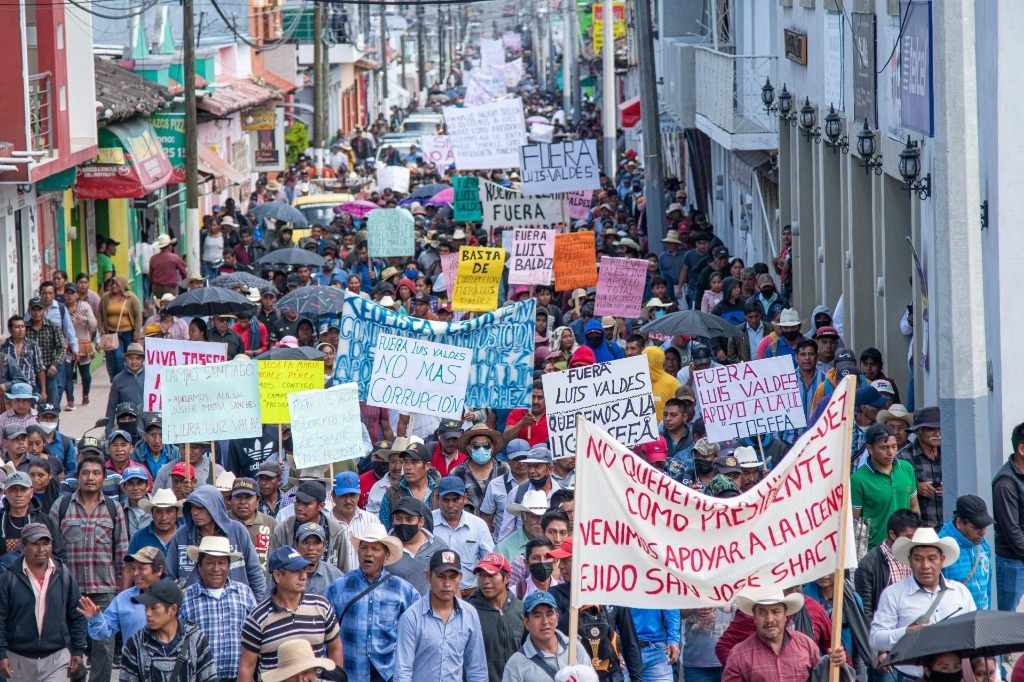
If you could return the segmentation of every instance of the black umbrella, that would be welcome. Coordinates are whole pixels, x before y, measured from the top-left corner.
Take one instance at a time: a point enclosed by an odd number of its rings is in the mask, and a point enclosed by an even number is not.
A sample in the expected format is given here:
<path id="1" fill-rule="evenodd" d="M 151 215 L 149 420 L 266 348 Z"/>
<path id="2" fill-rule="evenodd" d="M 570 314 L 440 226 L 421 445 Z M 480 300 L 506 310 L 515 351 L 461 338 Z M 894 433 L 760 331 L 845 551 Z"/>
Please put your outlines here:
<path id="1" fill-rule="evenodd" d="M 302 228 L 308 227 L 308 221 L 302 212 L 295 208 L 282 202 L 273 201 L 255 206 L 251 211 L 259 221 L 267 218 L 291 223 L 293 227 Z"/>
<path id="2" fill-rule="evenodd" d="M 165 309 L 170 315 L 191 317 L 200 316 L 235 315 L 244 312 L 254 312 L 255 304 L 243 296 L 230 289 L 218 287 L 204 287 L 183 293 L 170 302 Z"/>
<path id="3" fill-rule="evenodd" d="M 666 336 L 680 335 L 693 337 L 714 338 L 725 337 L 742 338 L 742 332 L 722 318 L 714 315 L 694 310 L 685 310 L 680 312 L 670 313 L 642 326 L 641 332 L 651 334 L 660 334 Z"/>
<path id="4" fill-rule="evenodd" d="M 219 275 L 208 282 L 210 286 L 215 287 L 231 288 L 240 283 L 249 288 L 254 287 L 258 288 L 261 292 L 273 290 L 273 283 L 250 273 L 238 271 L 234 273 Z"/>
<path id="5" fill-rule="evenodd" d="M 890 651 L 883 665 L 906 664 L 920 664 L 922 658 L 930 655 L 944 653 L 956 653 L 964 659 L 979 656 L 992 657 L 1012 652 L 1024 651 L 1024 613 L 996 611 L 976 611 L 948 618 L 909 634 L 900 639 Z"/>
<path id="6" fill-rule="evenodd" d="M 440 192 L 451 187 L 451 185 L 440 183 L 432 183 L 430 184 L 422 185 L 416 188 L 409 194 L 408 199 L 417 200 L 428 199 Z"/>
<path id="7" fill-rule="evenodd" d="M 319 268 L 326 262 L 323 258 L 314 252 L 292 247 L 279 249 L 266 254 L 257 260 L 255 264 L 284 265 L 289 265 L 296 266 L 305 265 L 314 268 Z"/>
<path id="8" fill-rule="evenodd" d="M 273 348 L 255 357 L 256 361 L 265 360 L 322 360 L 326 354 L 312 347 L 303 346 L 294 348 L 287 347 Z"/>
<path id="9" fill-rule="evenodd" d="M 317 285 L 299 287 L 280 298 L 274 306 L 282 312 L 293 312 L 301 315 L 314 316 L 341 312 L 345 298 L 345 292 L 339 288 Z"/>

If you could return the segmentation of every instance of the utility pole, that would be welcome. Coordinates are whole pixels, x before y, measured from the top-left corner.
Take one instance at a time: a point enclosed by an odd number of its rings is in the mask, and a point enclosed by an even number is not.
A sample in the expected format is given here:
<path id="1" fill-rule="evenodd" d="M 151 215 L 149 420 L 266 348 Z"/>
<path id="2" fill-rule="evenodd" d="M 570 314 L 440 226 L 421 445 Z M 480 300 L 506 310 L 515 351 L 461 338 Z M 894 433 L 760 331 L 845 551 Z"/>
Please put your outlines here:
<path id="1" fill-rule="evenodd" d="M 612 0 L 603 0 L 602 6 L 603 14 L 603 40 L 602 63 L 603 72 L 602 89 L 602 118 L 604 157 L 604 171 L 607 176 L 614 178 L 616 170 L 616 97 L 614 43 L 614 23 L 613 4 Z"/>
<path id="2" fill-rule="evenodd" d="M 400 40 L 401 58 L 401 79 L 402 81 L 401 86 L 407 89 L 406 70 L 406 43 L 407 39 L 405 31 L 403 33 Z"/>
<path id="3" fill-rule="evenodd" d="M 638 0 L 634 5 L 640 78 L 640 101 L 643 118 L 642 136 L 644 156 L 644 168 L 646 232 L 650 244 L 660 243 L 665 230 L 664 196 L 662 190 L 660 115 L 657 93 L 657 79 L 654 56 L 651 8 L 649 0 Z"/>
<path id="4" fill-rule="evenodd" d="M 446 55 L 444 47 L 445 37 L 445 24 L 442 7 L 438 5 L 437 10 L 438 32 L 438 78 L 442 83 L 444 79 Z"/>
<path id="5" fill-rule="evenodd" d="M 380 37 L 382 64 L 382 92 L 383 102 L 382 107 L 386 118 L 389 118 L 389 111 L 388 100 L 389 96 L 388 89 L 388 64 L 386 39 L 387 33 L 386 10 L 386 5 L 380 4 Z"/>
<path id="6" fill-rule="evenodd" d="M 566 0 L 570 5 L 572 32 L 571 54 L 572 96 L 575 101 L 572 117 L 573 125 L 578 127 L 581 120 L 581 110 L 583 101 L 578 54 L 579 39 L 578 41 L 579 22 L 575 0 Z"/>
<path id="7" fill-rule="evenodd" d="M 313 95 L 314 103 L 312 141 L 314 148 L 320 148 L 325 132 L 323 107 L 325 99 L 323 93 L 325 85 L 323 81 L 323 42 L 322 38 L 323 32 L 323 11 L 321 6 L 318 2 L 314 7 L 314 24 L 313 37 L 314 59 L 314 91 Z"/>
<path id="8" fill-rule="evenodd" d="M 185 117 L 185 179 L 187 268 L 190 274 L 201 273 L 200 239 L 198 197 L 198 146 L 195 71 L 195 41 L 194 8 L 193 0 L 183 0 L 183 78 Z"/>
<path id="9" fill-rule="evenodd" d="M 417 57 L 418 81 L 418 91 L 422 91 L 428 87 L 426 81 L 425 44 L 424 28 L 425 16 L 425 10 L 423 5 L 419 4 L 416 9 L 417 23 Z"/>
<path id="10" fill-rule="evenodd" d="M 572 57 L 573 35 L 572 14 L 570 10 L 570 4 L 576 0 L 562 0 L 563 30 L 562 63 L 562 108 L 567 120 L 570 115 L 572 103 L 572 90 L 573 80 L 571 76 L 571 70 L 574 64 Z"/>

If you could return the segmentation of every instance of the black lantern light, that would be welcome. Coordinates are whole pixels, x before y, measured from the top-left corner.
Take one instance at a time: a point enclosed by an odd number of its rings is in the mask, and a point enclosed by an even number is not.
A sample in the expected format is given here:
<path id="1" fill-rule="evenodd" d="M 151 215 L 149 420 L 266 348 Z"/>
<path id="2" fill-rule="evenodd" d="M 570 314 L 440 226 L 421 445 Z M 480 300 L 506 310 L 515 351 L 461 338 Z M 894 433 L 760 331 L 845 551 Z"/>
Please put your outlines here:
<path id="1" fill-rule="evenodd" d="M 865 117 L 863 129 L 858 133 L 856 147 L 858 153 L 862 160 L 858 163 L 868 174 L 873 170 L 878 175 L 882 175 L 882 154 L 875 156 L 875 137 L 873 131 L 869 128 L 867 119 Z"/>
<path id="2" fill-rule="evenodd" d="M 821 128 L 816 125 L 816 113 L 814 108 L 810 103 L 808 97 L 805 97 L 805 104 L 801 109 L 799 115 L 799 123 L 806 138 L 815 142 L 821 142 Z"/>
<path id="3" fill-rule="evenodd" d="M 766 77 L 766 82 L 762 88 L 761 95 L 762 102 L 766 110 L 766 114 L 770 116 L 778 111 L 778 106 L 774 104 L 775 98 L 775 90 L 770 81 L 770 77 Z"/>
<path id="4" fill-rule="evenodd" d="M 778 110 L 780 120 L 788 122 L 792 127 L 797 124 L 797 116 L 793 111 L 793 99 L 792 94 L 788 92 L 786 85 L 784 84 L 782 89 L 778 96 Z"/>
<path id="5" fill-rule="evenodd" d="M 916 192 L 921 200 L 927 199 L 930 195 L 930 172 L 924 178 L 920 178 L 920 153 L 918 141 L 912 141 L 908 135 L 906 147 L 900 152 L 898 166 L 900 174 L 905 183 L 902 189 L 912 193 Z"/>
<path id="6" fill-rule="evenodd" d="M 838 150 L 848 154 L 849 150 L 848 136 L 842 135 L 842 120 L 836 112 L 833 105 L 830 105 L 830 110 L 825 119 L 824 133 L 827 139 L 826 144 L 831 147 L 834 153 Z"/>

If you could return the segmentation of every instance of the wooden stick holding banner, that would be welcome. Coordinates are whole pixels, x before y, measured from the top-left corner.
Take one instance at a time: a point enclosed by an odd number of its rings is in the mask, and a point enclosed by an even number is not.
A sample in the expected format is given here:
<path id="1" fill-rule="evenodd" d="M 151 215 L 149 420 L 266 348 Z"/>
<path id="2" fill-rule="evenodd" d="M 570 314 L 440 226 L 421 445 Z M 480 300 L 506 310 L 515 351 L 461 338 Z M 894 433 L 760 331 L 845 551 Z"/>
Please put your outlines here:
<path id="1" fill-rule="evenodd" d="M 578 625 L 579 605 L 578 600 L 579 596 L 580 552 L 575 550 L 572 555 L 571 574 L 570 605 L 568 639 L 568 665 L 575 665 L 577 661 L 578 649 Z M 576 443 L 582 442 L 580 428 L 584 418 L 582 414 L 576 413 Z M 577 470 L 576 486 L 579 486 L 579 474 Z M 579 519 L 577 523 L 583 523 Z"/>
<path id="2" fill-rule="evenodd" d="M 216 482 L 216 441 L 211 439 L 211 459 L 210 476 L 211 482 Z"/>
<path id="3" fill-rule="evenodd" d="M 562 232 L 570 232 L 571 228 L 567 222 L 566 213 L 567 200 L 567 196 L 566 192 L 561 194 L 561 199 L 559 203 L 561 212 L 562 228 Z"/>
<path id="4" fill-rule="evenodd" d="M 843 490 L 838 541 L 838 554 L 833 583 L 833 591 L 832 634 L 831 647 L 833 651 L 841 647 L 845 576 L 845 560 L 848 526 L 847 520 L 850 513 L 850 457 L 846 455 L 851 447 L 854 418 L 854 401 L 850 399 L 856 389 L 854 376 L 850 376 L 845 379 L 848 385 L 847 399 L 845 409 L 846 424 L 844 438 L 844 448 L 841 453 Z M 832 663 L 829 674 L 829 682 L 840 682 L 840 668 Z"/>

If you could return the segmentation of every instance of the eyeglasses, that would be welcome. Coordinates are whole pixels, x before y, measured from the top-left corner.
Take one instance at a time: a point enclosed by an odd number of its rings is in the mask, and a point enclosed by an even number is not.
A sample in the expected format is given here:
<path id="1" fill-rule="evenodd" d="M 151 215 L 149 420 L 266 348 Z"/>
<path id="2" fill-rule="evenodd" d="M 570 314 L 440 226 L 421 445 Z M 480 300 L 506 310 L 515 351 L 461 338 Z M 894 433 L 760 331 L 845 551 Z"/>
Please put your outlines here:
<path id="1" fill-rule="evenodd" d="M 475 443 L 471 445 L 472 450 L 476 451 L 486 449 L 491 449 L 491 443 L 482 444 L 478 443 Z"/>

